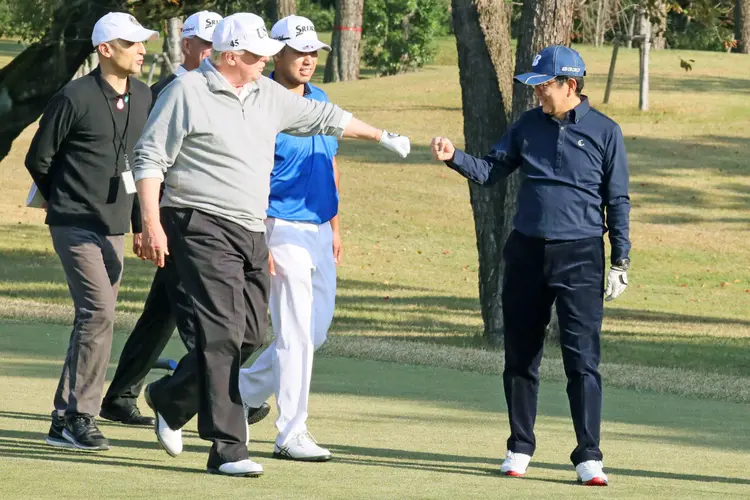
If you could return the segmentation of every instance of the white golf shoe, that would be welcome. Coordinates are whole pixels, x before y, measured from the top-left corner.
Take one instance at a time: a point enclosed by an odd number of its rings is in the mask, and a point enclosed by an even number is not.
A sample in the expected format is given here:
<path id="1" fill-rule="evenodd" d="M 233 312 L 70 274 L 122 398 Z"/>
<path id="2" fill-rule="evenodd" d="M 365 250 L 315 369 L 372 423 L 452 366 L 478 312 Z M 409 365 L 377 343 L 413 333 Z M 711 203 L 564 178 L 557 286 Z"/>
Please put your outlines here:
<path id="1" fill-rule="evenodd" d="M 500 468 L 502 473 L 507 476 L 516 477 L 520 477 L 526 474 L 529 463 L 531 459 L 531 456 L 523 453 L 515 453 L 508 450 L 506 454 L 506 458 Z"/>
<path id="2" fill-rule="evenodd" d="M 606 475 L 603 471 L 603 465 L 601 461 L 590 460 L 585 462 L 580 463 L 575 467 L 578 481 L 585 486 L 608 486 L 608 479 Z"/>
<path id="3" fill-rule="evenodd" d="M 158 413 L 153 404 L 150 395 L 149 386 L 147 386 L 144 392 L 144 397 L 148 405 L 154 412 L 155 417 L 154 430 L 158 441 L 166 452 L 172 457 L 176 457 L 182 452 L 183 448 L 181 429 L 175 430 L 170 428 L 163 417 Z"/>
<path id="4" fill-rule="evenodd" d="M 273 458 L 300 461 L 319 462 L 331 460 L 332 456 L 330 451 L 317 445 L 316 441 L 308 431 L 298 433 L 294 436 L 283 446 L 275 445 L 273 454 Z"/>
<path id="5" fill-rule="evenodd" d="M 263 466 L 249 459 L 245 459 L 240 461 L 224 463 L 217 468 L 207 468 L 208 473 L 223 475 L 242 477 L 256 477 L 263 474 Z"/>

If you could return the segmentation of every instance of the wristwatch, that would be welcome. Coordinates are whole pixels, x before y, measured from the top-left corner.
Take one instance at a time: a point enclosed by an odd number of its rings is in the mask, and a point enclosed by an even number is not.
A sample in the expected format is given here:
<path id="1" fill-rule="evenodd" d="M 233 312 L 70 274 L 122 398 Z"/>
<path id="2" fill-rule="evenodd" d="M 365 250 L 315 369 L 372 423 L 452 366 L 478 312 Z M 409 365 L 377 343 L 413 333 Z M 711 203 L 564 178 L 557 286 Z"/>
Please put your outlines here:
<path id="1" fill-rule="evenodd" d="M 614 266 L 623 270 L 626 271 L 629 269 L 630 265 L 630 259 L 628 258 L 623 258 L 625 259 L 620 259 L 615 262 Z"/>

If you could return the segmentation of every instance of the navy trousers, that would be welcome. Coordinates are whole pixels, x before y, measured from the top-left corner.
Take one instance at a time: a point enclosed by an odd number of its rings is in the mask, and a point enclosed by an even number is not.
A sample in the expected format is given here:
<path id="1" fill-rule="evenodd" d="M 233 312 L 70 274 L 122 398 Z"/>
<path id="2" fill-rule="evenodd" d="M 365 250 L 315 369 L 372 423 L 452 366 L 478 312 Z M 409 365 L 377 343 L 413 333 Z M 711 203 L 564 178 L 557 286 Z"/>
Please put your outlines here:
<path id="1" fill-rule="evenodd" d="M 577 441 L 577 445 L 570 457 L 574 465 L 590 460 L 602 460 L 602 454 L 599 447 L 602 404 L 602 386 L 598 367 L 600 360 L 600 334 L 603 312 L 604 267 L 605 263 L 603 238 L 599 237 L 572 241 L 552 241 L 528 237 L 514 230 L 503 251 L 506 264 L 502 295 L 505 330 L 505 365 L 503 377 L 511 431 L 507 444 L 509 451 L 533 455 L 536 446 L 534 427 L 536 417 L 539 380 L 539 368 L 542 357 L 545 329 L 550 320 L 552 303 L 556 301 L 560 330 L 560 340 L 564 367 L 567 378 L 567 393 Z"/>

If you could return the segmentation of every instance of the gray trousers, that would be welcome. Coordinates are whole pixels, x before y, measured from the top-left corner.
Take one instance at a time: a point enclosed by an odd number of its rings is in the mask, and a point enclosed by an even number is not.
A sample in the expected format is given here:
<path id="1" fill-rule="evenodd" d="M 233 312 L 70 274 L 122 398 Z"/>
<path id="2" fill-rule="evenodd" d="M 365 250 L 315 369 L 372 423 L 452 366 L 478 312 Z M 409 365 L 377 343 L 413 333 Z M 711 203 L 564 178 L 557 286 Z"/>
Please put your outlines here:
<path id="1" fill-rule="evenodd" d="M 116 300 L 123 269 L 124 235 L 106 236 L 89 230 L 64 226 L 49 226 L 54 248 L 59 257 L 65 273 L 75 310 L 74 324 L 62 372 L 54 399 L 54 406 L 59 416 L 79 413 L 97 416 L 100 409 L 104 382 L 111 352 Z"/>

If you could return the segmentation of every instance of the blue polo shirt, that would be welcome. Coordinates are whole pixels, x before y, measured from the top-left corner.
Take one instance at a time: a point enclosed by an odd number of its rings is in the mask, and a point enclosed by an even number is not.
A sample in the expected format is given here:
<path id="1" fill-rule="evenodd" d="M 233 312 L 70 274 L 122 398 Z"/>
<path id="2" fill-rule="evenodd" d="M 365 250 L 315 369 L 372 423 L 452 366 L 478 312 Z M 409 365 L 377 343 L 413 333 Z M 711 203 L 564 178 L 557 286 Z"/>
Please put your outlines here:
<path id="1" fill-rule="evenodd" d="M 629 222 L 630 204 L 628 192 L 629 175 L 622 131 L 614 121 L 590 106 L 587 98 L 583 95 L 582 102 L 561 121 L 544 113 L 541 107 L 528 111 L 521 116 L 484 158 L 478 159 L 457 149 L 453 159 L 445 163 L 472 181 L 482 184 L 492 184 L 520 168 L 522 177 L 513 229 L 527 236 L 552 240 L 573 240 L 601 236 L 608 230 L 612 249 L 611 263 L 627 257 L 631 247 L 629 239 Z"/>
<path id="2" fill-rule="evenodd" d="M 290 221 L 310 222 L 320 224 L 330 221 L 337 214 L 339 200 L 334 178 L 333 159 L 338 150 L 338 142 L 335 137 L 318 135 L 310 137 L 298 137 L 280 133 L 276 136 L 274 166 L 271 174 L 268 216 Z M 305 84 L 304 97 L 320 101 L 328 102 L 328 98 L 324 91 L 310 84 Z"/>

